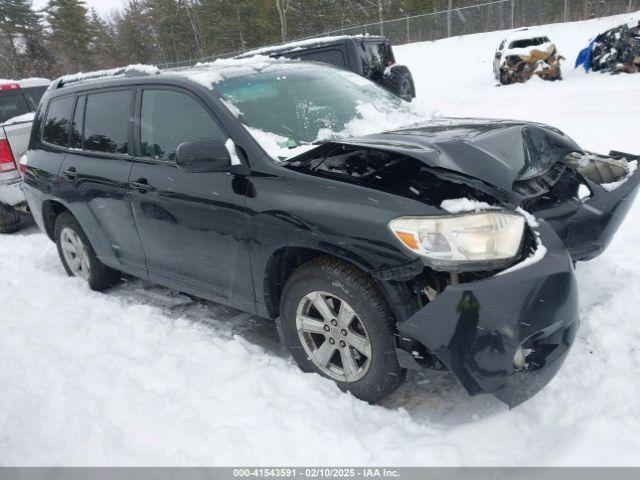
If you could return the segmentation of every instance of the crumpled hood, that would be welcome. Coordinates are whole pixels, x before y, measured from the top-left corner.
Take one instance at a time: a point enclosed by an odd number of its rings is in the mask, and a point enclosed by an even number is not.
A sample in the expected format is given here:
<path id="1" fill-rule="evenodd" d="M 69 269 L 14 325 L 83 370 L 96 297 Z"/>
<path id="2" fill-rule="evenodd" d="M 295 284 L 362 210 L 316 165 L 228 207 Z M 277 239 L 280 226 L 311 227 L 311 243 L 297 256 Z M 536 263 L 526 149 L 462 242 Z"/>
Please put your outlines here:
<path id="1" fill-rule="evenodd" d="M 514 181 L 525 180 L 545 173 L 550 167 L 569 153 L 582 150 L 574 141 L 557 129 L 545 125 L 527 122 L 483 119 L 452 119 L 446 118 L 424 125 L 358 137 L 343 139 L 331 143 L 361 146 L 404 154 L 421 161 L 431 167 L 444 169 L 470 176 L 506 191 L 511 191 Z"/>

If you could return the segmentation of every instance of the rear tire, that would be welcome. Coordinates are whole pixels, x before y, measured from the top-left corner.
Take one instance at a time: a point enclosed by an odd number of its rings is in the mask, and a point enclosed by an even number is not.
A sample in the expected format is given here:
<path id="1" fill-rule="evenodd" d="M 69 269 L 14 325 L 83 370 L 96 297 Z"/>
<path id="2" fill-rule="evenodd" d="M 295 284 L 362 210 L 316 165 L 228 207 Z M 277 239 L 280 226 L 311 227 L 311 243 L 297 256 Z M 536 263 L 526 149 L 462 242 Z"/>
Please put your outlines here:
<path id="1" fill-rule="evenodd" d="M 389 71 L 382 79 L 382 85 L 388 90 L 403 99 L 410 102 L 415 96 L 415 88 L 412 76 L 408 68 L 403 65 L 397 65 L 390 67 Z"/>
<path id="2" fill-rule="evenodd" d="M 96 255 L 88 239 L 76 219 L 69 212 L 63 212 L 56 219 L 54 233 L 59 256 L 66 271 L 69 276 L 77 276 L 86 280 L 91 288 L 96 291 L 102 291 L 116 284 L 120 279 L 120 273 L 102 264 Z"/>
<path id="3" fill-rule="evenodd" d="M 395 332 L 395 320 L 377 287 L 370 278 L 354 267 L 330 258 L 318 258 L 304 265 L 292 274 L 286 283 L 281 300 L 281 332 L 286 345 L 303 372 L 315 372 L 334 380 L 342 390 L 351 392 L 356 397 L 371 403 L 378 402 L 390 394 L 404 381 L 407 372 L 399 366 L 396 355 Z M 316 304 L 329 307 L 323 316 Z"/>
<path id="4" fill-rule="evenodd" d="M 22 228 L 22 217 L 20 213 L 11 207 L 0 204 L 0 234 L 5 234 L 14 233 L 18 231 Z"/>

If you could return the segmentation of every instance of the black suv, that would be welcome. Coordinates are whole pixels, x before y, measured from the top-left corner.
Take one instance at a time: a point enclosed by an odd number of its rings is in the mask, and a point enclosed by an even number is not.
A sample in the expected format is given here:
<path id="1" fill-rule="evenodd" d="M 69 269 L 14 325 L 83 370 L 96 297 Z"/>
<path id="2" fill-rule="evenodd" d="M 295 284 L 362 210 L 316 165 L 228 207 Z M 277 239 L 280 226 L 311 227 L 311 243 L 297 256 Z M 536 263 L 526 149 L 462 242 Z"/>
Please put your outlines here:
<path id="1" fill-rule="evenodd" d="M 119 280 L 122 272 L 277 321 L 284 341 L 302 370 L 327 376 L 358 397 L 375 403 L 394 390 L 410 368 L 448 368 L 472 396 L 487 391 L 513 407 L 538 392 L 556 373 L 572 345 L 579 321 L 574 261 L 592 258 L 604 250 L 628 209 L 638 188 L 637 161 L 587 153 L 560 131 L 543 125 L 510 121 L 459 119 L 423 120 L 416 107 L 357 75 L 317 64 L 259 59 L 227 60 L 183 71 L 163 72 L 133 68 L 56 80 L 46 93 L 37 112 L 27 158 L 24 189 L 36 222 L 56 244 L 66 272 L 85 279 L 93 289 L 104 290 Z M 382 133 L 363 135 L 367 127 Z"/>
<path id="2" fill-rule="evenodd" d="M 416 96 L 414 81 L 409 69 L 404 65 L 397 64 L 390 41 L 386 37 L 380 36 L 351 36 L 321 37 L 262 48 L 243 53 L 236 58 L 246 58 L 256 55 L 266 55 L 276 58 L 282 57 L 323 63 L 351 71 L 377 83 L 405 100 L 410 101 Z"/>

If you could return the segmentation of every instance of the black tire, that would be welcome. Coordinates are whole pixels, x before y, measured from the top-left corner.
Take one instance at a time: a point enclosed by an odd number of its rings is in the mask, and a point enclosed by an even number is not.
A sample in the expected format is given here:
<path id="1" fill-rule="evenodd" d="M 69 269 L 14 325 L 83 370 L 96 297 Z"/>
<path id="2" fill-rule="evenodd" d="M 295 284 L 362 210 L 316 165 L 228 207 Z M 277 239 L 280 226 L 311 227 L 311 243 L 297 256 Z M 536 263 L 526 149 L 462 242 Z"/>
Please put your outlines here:
<path id="1" fill-rule="evenodd" d="M 335 381 L 342 390 L 350 392 L 358 398 L 371 403 L 378 402 L 394 391 L 405 379 L 406 371 L 399 366 L 396 355 L 395 330 L 395 320 L 388 307 L 387 303 L 372 280 L 358 269 L 331 258 L 318 258 L 302 266 L 292 274 L 286 283 L 281 299 L 280 320 L 281 334 L 286 345 L 300 368 L 305 372 L 314 372 L 330 378 L 315 365 L 306 352 L 298 335 L 296 324 L 296 315 L 298 306 L 305 296 L 312 292 L 321 291 L 338 296 L 349 304 L 365 328 L 369 338 L 372 352 L 368 369 L 363 377 L 354 382 Z"/>
<path id="2" fill-rule="evenodd" d="M 383 76 L 382 81 L 383 87 L 406 101 L 410 101 L 416 96 L 414 82 L 411 74 L 408 68 L 403 65 L 397 65 L 390 67 L 389 71 Z"/>
<path id="3" fill-rule="evenodd" d="M 69 228 L 78 236 L 86 251 L 90 268 L 88 278 L 86 279 L 91 289 L 97 291 L 102 291 L 107 289 L 118 283 L 121 277 L 120 273 L 102 264 L 98 258 L 86 235 L 77 221 L 69 212 L 63 212 L 56 218 L 54 231 L 56 244 L 61 261 L 66 271 L 69 276 L 76 276 L 67 262 L 63 253 L 61 243 L 61 233 L 65 228 Z"/>
<path id="4" fill-rule="evenodd" d="M 20 213 L 11 207 L 0 204 L 0 234 L 5 234 L 14 233 L 18 231 L 22 228 L 22 217 Z"/>

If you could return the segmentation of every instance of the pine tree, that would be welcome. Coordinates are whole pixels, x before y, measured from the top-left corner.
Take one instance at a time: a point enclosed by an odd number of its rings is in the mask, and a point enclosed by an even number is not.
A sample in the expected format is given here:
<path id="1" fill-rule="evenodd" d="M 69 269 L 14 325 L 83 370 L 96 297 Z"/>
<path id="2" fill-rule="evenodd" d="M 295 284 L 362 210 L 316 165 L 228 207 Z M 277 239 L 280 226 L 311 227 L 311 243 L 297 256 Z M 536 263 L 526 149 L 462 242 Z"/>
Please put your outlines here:
<path id="1" fill-rule="evenodd" d="M 162 63 L 167 61 L 161 46 L 157 43 L 155 32 L 141 0 L 129 0 L 122 11 L 115 14 L 112 21 L 115 38 L 115 46 L 113 54 L 122 65 L 140 63 Z"/>
<path id="2" fill-rule="evenodd" d="M 66 72 L 85 70 L 94 68 L 95 64 L 90 51 L 90 46 L 92 39 L 92 27 L 89 20 L 87 9 L 83 0 L 50 0 L 45 10 L 47 14 L 47 21 L 51 30 L 49 41 L 50 47 L 55 56 L 57 64 Z"/>
<path id="3" fill-rule="evenodd" d="M 0 55 L 0 76 L 7 77 L 25 77 L 37 75 L 49 75 L 51 68 L 51 59 L 43 43 L 43 29 L 40 23 L 40 18 L 32 9 L 31 0 L 3 0 L 0 4 L 0 47 L 2 47 Z"/>

